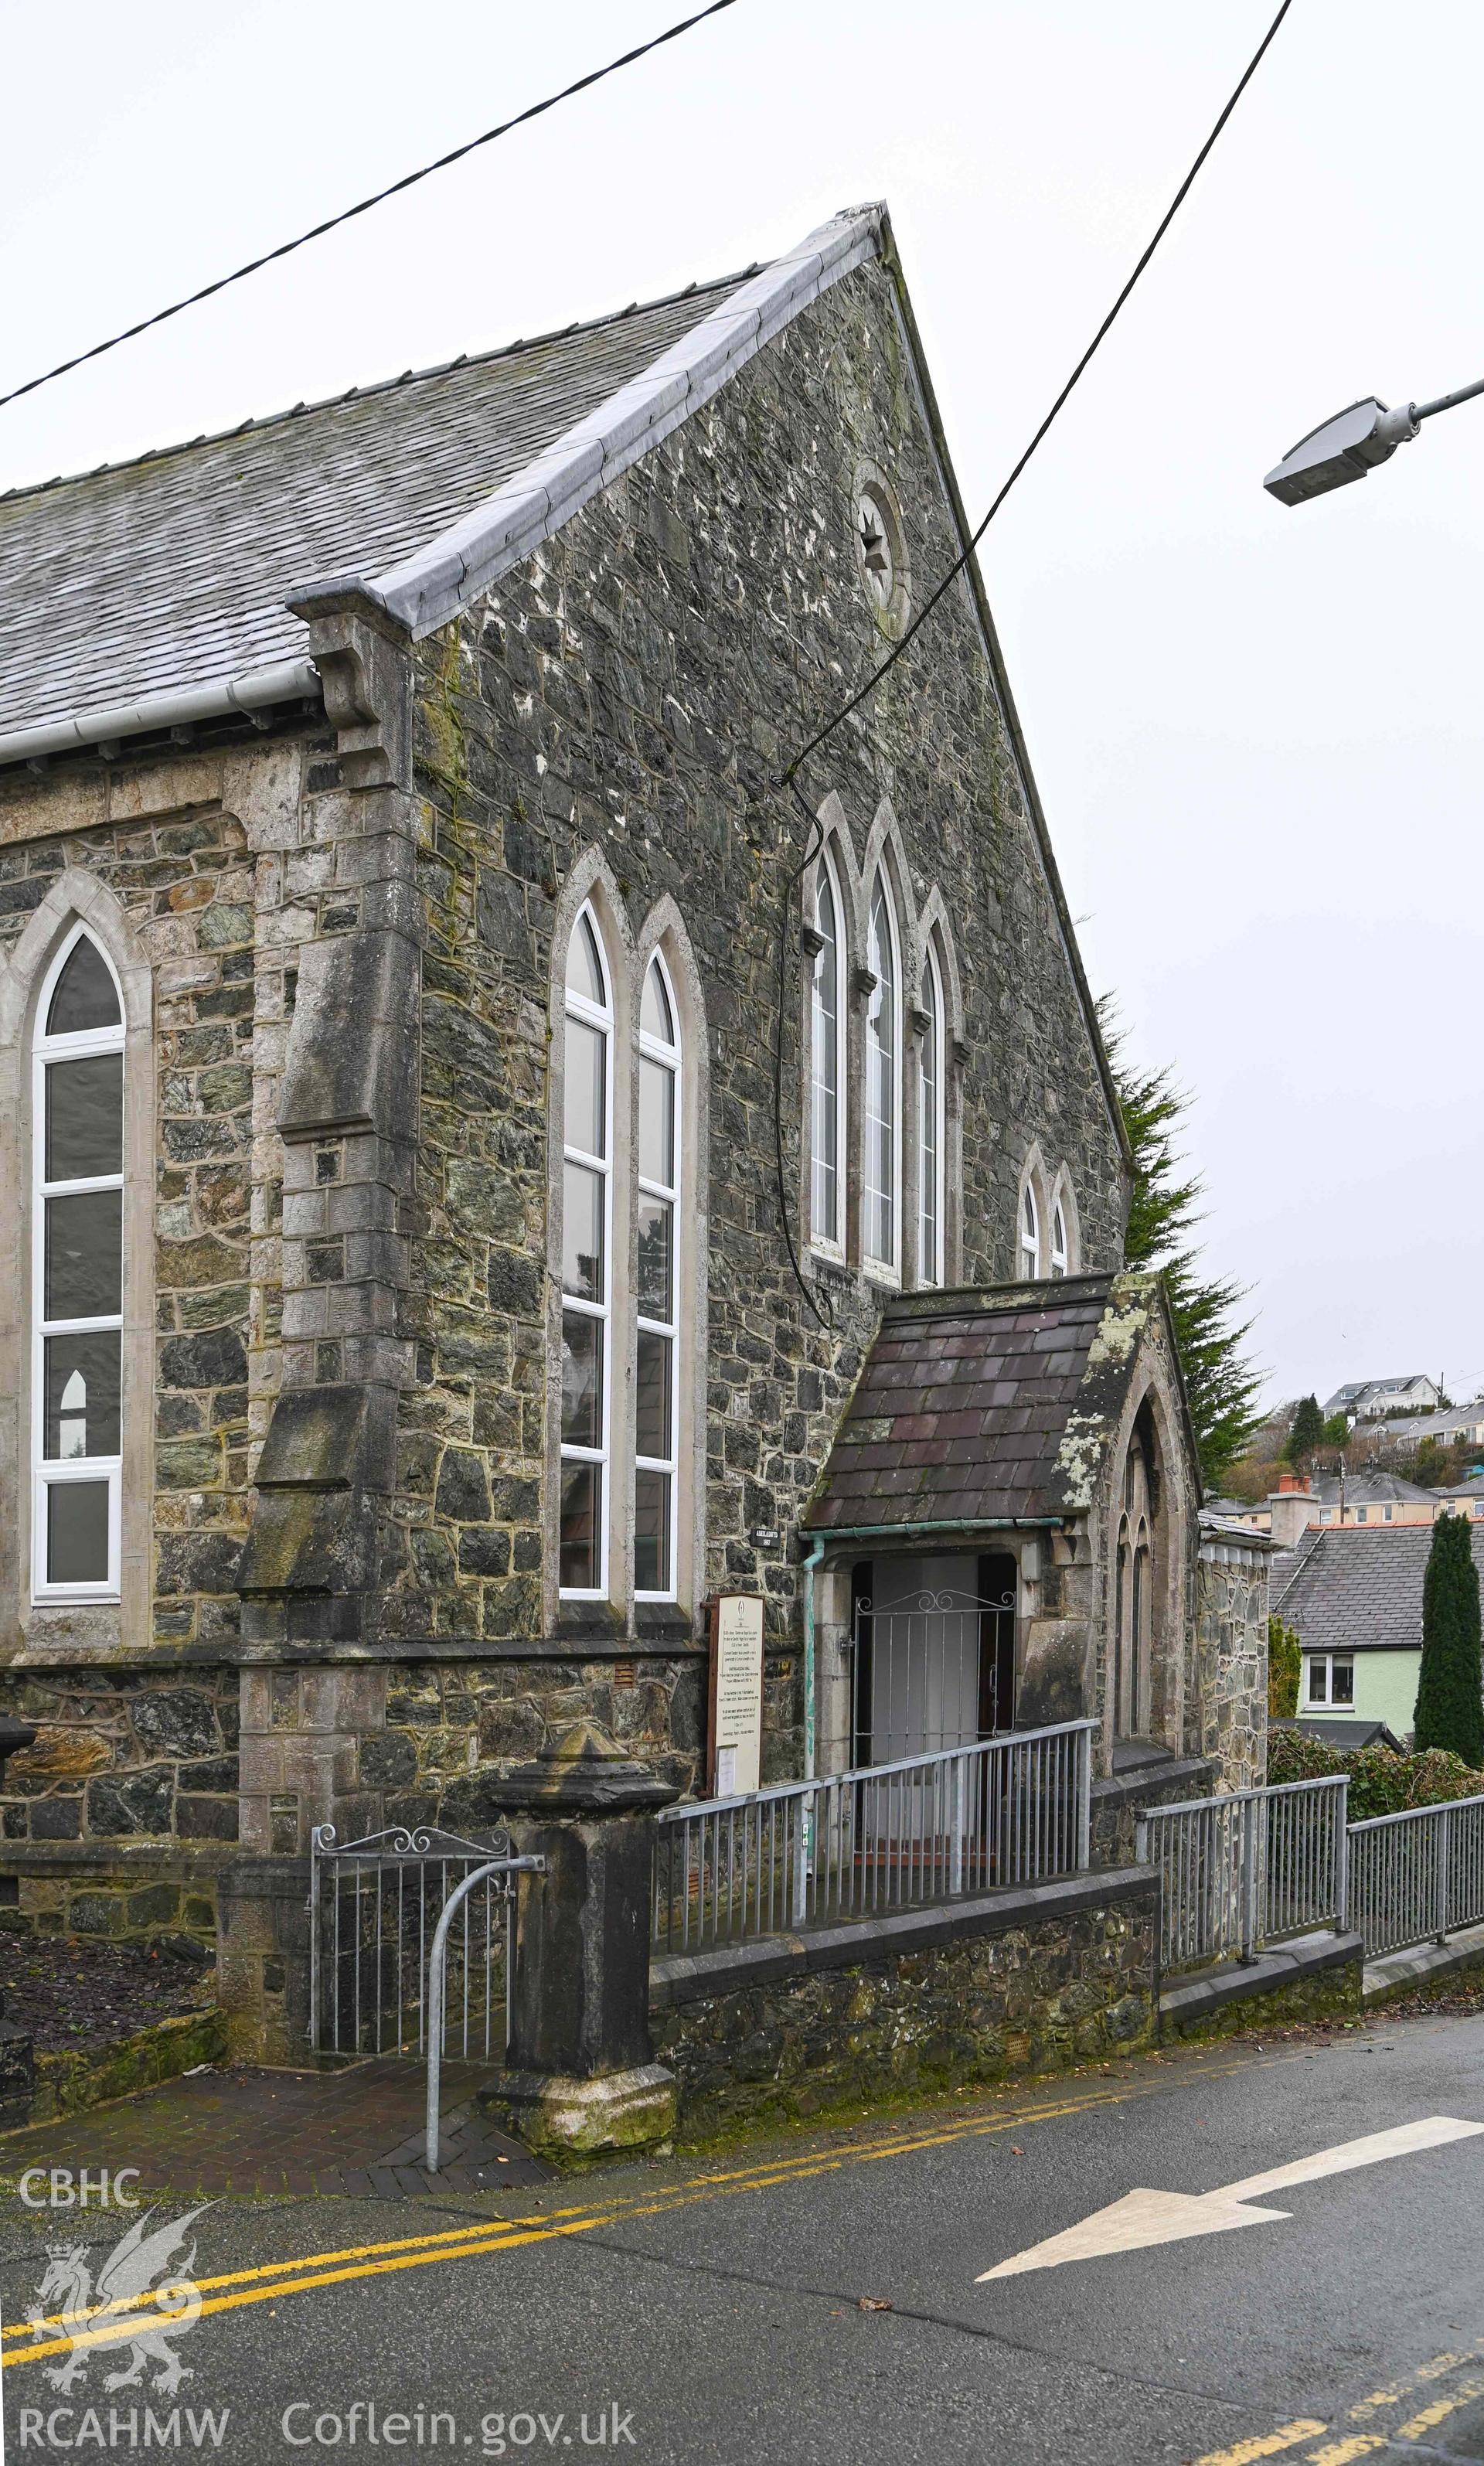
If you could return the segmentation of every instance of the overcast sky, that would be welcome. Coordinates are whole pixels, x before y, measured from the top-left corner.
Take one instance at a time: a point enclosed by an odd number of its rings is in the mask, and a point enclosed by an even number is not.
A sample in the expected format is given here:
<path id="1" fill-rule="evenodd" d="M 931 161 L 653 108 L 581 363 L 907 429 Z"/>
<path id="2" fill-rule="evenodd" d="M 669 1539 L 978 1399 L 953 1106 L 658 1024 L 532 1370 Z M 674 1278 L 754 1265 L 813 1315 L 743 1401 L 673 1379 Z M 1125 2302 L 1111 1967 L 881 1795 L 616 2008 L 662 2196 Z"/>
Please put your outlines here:
<path id="1" fill-rule="evenodd" d="M 1444 417 L 1365 483 L 1291 512 L 1263 495 L 1261 475 L 1308 427 L 1364 392 L 1421 400 L 1484 374 L 1477 111 L 1484 76 L 1484 12 L 1471 0 L 1299 0 L 1130 311 L 987 541 L 984 569 L 1092 984 L 1117 996 L 1136 1057 L 1174 1064 L 1192 1095 L 1189 1150 L 1209 1189 L 1208 1257 L 1251 1287 L 1257 1349 L 1275 1396 L 1412 1369 L 1484 1377 L 1475 1245 L 1484 1209 L 1478 1029 L 1484 401 Z M 82 467 L 643 299 L 780 251 L 843 205 L 888 199 L 969 505 L 986 503 L 1111 301 L 1271 13 L 1270 0 L 742 0 L 672 48 L 237 290 L 0 414 L 0 486 Z M 144 0 L 47 10 L 0 0 L 8 113 L 0 189 L 0 391 L 333 212 L 668 23 L 681 0 L 567 0 L 559 10 L 385 0 Z"/>

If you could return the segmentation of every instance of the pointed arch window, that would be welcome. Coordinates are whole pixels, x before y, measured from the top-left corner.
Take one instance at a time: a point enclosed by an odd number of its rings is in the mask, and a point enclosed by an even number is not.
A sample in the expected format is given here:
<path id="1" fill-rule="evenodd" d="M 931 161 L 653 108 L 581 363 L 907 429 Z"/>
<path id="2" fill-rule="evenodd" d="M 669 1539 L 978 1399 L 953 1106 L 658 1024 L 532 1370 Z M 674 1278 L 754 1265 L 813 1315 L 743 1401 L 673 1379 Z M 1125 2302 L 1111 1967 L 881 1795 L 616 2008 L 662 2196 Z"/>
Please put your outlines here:
<path id="1" fill-rule="evenodd" d="M 683 1061 L 675 1000 L 658 953 L 646 971 L 641 1005 L 639 1075 L 638 1233 L 636 1264 L 637 1354 L 635 1422 L 635 1593 L 642 1599 L 675 1597 L 679 1334 L 677 1295 L 682 1230 L 680 1212 Z"/>
<path id="2" fill-rule="evenodd" d="M 1035 1281 L 1039 1276 L 1040 1244 L 1039 1213 L 1033 1184 L 1027 1179 L 1022 1196 L 1019 1244 L 1019 1271 L 1022 1281 Z"/>
<path id="3" fill-rule="evenodd" d="M 944 1180 L 945 1131 L 943 1052 L 943 998 L 936 956 L 930 945 L 922 980 L 919 1081 L 919 1282 L 925 1286 L 938 1286 L 944 1281 Z"/>
<path id="4" fill-rule="evenodd" d="M 867 965 L 874 981 L 867 1005 L 866 1032 L 866 1142 L 864 1184 L 864 1249 L 867 1262 L 895 1272 L 900 1265 L 900 1195 L 901 982 L 895 920 L 884 873 L 876 873 L 869 912 Z"/>
<path id="5" fill-rule="evenodd" d="M 559 1583 L 564 1594 L 601 1595 L 606 1585 L 612 1363 L 613 1135 L 613 999 L 609 966 L 594 912 L 584 906 L 572 931 L 566 976 L 563 1107 L 563 1192 Z"/>
<path id="6" fill-rule="evenodd" d="M 1065 1205 L 1059 1198 L 1053 1204 L 1052 1211 L 1050 1258 L 1050 1274 L 1053 1279 L 1063 1278 L 1068 1273 L 1068 1249 Z"/>
<path id="7" fill-rule="evenodd" d="M 79 924 L 65 942 L 43 984 L 33 1051 L 32 1428 L 34 1590 L 38 1599 L 109 1599 L 119 1594 L 121 1527 L 124 1021 L 118 979 L 100 947 Z"/>
<path id="8" fill-rule="evenodd" d="M 827 853 L 821 857 L 814 881 L 814 926 L 817 938 L 811 996 L 810 1228 L 814 1245 L 837 1255 L 843 1254 L 846 1120 L 843 995 L 846 973 L 843 907 L 832 863 Z"/>

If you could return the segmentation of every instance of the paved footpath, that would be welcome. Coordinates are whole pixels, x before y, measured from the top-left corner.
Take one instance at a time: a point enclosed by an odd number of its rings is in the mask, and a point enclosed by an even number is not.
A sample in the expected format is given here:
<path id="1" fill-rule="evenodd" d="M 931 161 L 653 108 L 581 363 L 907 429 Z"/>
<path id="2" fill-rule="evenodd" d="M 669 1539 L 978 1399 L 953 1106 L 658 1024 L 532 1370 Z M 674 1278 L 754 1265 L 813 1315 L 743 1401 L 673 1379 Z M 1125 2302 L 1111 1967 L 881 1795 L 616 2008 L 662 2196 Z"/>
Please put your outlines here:
<path id="1" fill-rule="evenodd" d="M 846 2460 L 907 2466 L 1128 2466 L 1198 2459 L 1209 2466 L 1484 2458 L 1484 2017 L 1375 2023 L 1337 2037 L 1193 2051 L 861 2126 L 756 2141 L 730 2154 L 486 2190 L 217 2201 L 174 2236 L 179 2196 L 160 2205 L 146 2232 L 166 2234 L 154 2277 L 191 2269 L 195 2285 L 148 2315 L 93 2310 L 124 2289 L 117 2216 L 34 2214 L 10 2200 L 0 2248 L 7 2457 L 178 2446 L 242 2462 L 390 2448 L 522 2458 L 592 2449 L 666 2466 Z M 123 2164 L 137 2101 L 109 2111 L 106 2154 Z"/>

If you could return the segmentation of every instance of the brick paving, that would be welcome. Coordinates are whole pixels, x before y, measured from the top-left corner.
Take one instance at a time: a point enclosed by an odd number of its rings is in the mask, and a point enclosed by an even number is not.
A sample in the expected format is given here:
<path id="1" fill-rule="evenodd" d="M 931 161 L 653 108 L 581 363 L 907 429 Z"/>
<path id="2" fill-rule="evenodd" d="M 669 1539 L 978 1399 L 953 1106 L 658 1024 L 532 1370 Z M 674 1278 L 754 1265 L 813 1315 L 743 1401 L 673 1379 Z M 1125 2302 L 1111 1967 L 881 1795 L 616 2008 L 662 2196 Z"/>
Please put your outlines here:
<path id="1" fill-rule="evenodd" d="M 547 2181 L 552 2170 L 490 2125 L 473 2103 L 474 2093 L 487 2076 L 483 2067 L 446 2061 L 441 2075 L 439 2174 L 430 2179 L 421 2163 L 425 2069 L 414 2059 L 376 2058 L 335 2073 L 297 2073 L 247 2066 L 205 2069 L 103 2107 L 0 2136 L 0 2184 L 15 2185 L 27 2167 L 140 2168 L 139 2192 L 264 2197 L 287 2193 L 409 2199 L 435 2189 L 484 2193 Z"/>

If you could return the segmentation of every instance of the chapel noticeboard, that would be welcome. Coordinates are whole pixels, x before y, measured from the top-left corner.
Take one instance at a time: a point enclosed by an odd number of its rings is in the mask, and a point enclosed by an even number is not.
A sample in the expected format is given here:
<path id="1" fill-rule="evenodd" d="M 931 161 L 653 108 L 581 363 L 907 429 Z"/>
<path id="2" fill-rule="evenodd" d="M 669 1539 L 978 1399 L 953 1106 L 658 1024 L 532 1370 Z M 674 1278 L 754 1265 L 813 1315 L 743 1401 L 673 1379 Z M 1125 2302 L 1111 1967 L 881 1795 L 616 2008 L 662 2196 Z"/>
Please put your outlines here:
<path id="1" fill-rule="evenodd" d="M 745 1794 L 760 1787 L 763 1654 L 763 1603 L 759 1596 L 723 1593 L 712 1600 L 710 1628 L 711 1656 L 709 1742 L 712 1790 L 717 1797 Z"/>

